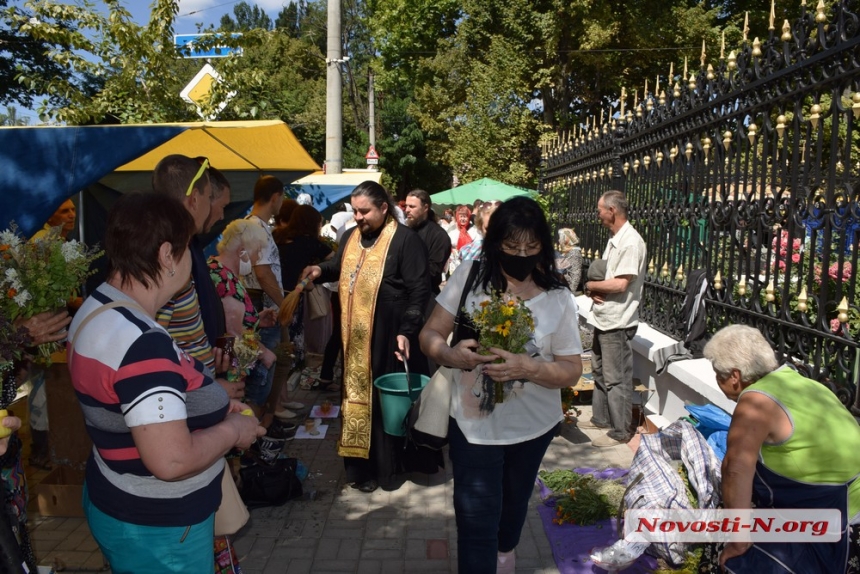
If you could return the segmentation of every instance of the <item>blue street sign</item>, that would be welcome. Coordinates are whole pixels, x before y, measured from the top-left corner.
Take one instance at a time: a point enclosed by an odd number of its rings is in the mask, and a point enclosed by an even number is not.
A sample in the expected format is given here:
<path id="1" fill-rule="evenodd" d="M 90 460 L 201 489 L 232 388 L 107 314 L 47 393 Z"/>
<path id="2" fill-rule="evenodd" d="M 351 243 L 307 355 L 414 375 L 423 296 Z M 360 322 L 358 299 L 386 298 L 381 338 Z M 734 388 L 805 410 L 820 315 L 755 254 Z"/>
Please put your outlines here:
<path id="1" fill-rule="evenodd" d="M 240 56 L 242 52 L 241 48 L 236 48 L 220 45 L 216 45 L 204 50 L 199 49 L 195 47 L 200 41 L 207 37 L 218 36 L 218 34 L 204 33 L 200 34 L 182 34 L 174 36 L 174 44 L 181 54 L 183 58 L 214 58 L 225 57 L 235 54 Z M 235 38 L 241 37 L 242 33 L 233 33 L 230 37 Z"/>

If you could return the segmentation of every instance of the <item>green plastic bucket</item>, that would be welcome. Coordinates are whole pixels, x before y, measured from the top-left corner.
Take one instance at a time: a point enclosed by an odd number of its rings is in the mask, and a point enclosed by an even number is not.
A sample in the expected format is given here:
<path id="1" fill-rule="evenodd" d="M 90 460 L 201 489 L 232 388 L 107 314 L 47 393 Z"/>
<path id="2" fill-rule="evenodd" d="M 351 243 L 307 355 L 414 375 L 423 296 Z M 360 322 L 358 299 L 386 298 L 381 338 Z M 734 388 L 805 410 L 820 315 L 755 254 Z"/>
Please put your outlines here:
<path id="1" fill-rule="evenodd" d="M 412 373 L 408 375 L 402 372 L 383 375 L 376 379 L 373 384 L 379 390 L 384 432 L 394 436 L 405 436 L 405 429 L 404 424 L 405 418 L 411 405 L 420 395 L 421 391 L 430 380 L 429 376 Z M 407 377 L 411 378 L 411 395 L 407 383 Z"/>

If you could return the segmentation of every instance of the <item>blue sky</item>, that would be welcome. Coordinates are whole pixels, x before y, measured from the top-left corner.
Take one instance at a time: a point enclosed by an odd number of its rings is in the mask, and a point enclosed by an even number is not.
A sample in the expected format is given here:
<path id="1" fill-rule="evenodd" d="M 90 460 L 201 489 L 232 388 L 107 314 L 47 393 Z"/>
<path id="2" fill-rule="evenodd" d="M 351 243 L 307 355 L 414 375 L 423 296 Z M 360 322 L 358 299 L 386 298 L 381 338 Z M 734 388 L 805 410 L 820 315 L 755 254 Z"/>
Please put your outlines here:
<path id="1" fill-rule="evenodd" d="M 210 23 L 217 26 L 222 15 L 228 14 L 232 16 L 234 6 L 242 0 L 180 0 L 178 17 L 175 23 L 174 29 L 177 34 L 195 33 L 197 29 L 197 24 L 202 22 L 206 28 Z M 125 0 L 124 4 L 139 23 L 147 22 L 150 14 L 150 2 L 143 0 Z M 261 8 L 274 20 L 283 7 L 289 4 L 291 0 L 245 0 L 251 5 L 257 4 Z"/>

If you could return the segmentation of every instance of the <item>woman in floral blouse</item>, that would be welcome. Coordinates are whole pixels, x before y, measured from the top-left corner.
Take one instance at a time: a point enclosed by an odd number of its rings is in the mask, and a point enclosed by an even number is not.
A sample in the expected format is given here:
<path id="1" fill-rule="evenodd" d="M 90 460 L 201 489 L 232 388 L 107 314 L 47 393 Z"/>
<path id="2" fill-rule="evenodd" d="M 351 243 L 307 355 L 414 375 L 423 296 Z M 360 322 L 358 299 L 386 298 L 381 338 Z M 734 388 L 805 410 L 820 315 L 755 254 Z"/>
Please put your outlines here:
<path id="1" fill-rule="evenodd" d="M 276 309 L 266 309 L 258 314 L 244 286 L 239 279 L 241 273 L 251 268 L 268 240 L 264 230 L 250 220 L 241 219 L 232 221 L 225 229 L 221 241 L 217 244 L 218 255 L 209 258 L 210 275 L 224 308 L 227 335 L 239 337 L 244 330 L 264 328 L 274 326 L 276 319 Z M 276 360 L 273 350 L 264 349 L 261 360 L 268 369 Z"/>

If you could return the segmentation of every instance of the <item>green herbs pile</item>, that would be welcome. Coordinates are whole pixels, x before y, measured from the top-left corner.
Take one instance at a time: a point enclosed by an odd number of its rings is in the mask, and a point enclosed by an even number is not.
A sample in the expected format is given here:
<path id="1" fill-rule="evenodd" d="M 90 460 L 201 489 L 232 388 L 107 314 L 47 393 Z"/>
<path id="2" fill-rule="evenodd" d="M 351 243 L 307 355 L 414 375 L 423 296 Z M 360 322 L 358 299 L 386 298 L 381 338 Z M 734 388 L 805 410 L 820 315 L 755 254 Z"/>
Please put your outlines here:
<path id="1" fill-rule="evenodd" d="M 566 523 L 581 525 L 590 525 L 610 517 L 617 517 L 624 495 L 625 487 L 621 480 L 602 480 L 589 475 L 578 474 L 572 470 L 561 470 L 549 471 L 541 470 L 539 476 L 544 485 L 554 493 L 556 516 L 552 521 L 559 525 Z"/>

